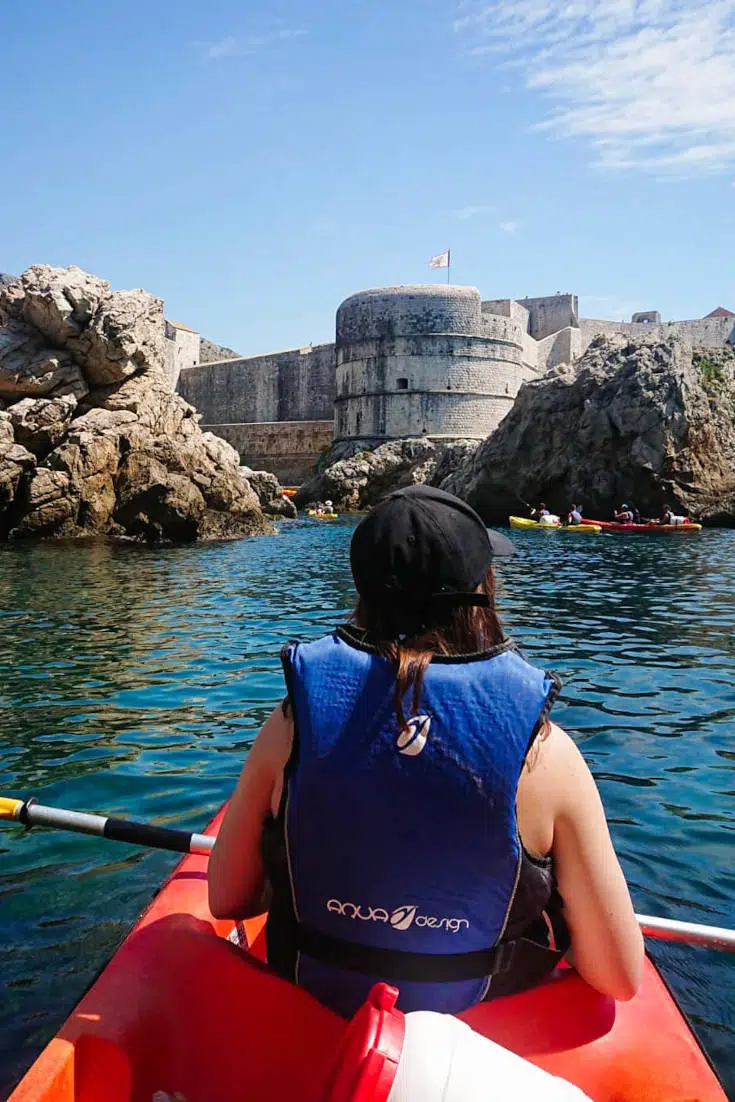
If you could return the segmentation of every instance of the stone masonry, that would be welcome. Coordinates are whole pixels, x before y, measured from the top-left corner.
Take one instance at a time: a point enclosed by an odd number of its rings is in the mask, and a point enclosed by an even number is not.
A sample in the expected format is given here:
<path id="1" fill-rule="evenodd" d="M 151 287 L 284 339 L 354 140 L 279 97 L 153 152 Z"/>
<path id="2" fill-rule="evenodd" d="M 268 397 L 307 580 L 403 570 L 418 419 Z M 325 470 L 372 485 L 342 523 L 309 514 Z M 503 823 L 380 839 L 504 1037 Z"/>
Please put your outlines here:
<path id="1" fill-rule="evenodd" d="M 366 446 L 397 438 L 482 439 L 490 434 L 510 410 L 522 383 L 542 376 L 548 369 L 577 361 L 597 335 L 679 337 L 710 349 L 735 344 L 735 317 L 725 314 L 687 321 L 663 322 L 656 310 L 635 313 L 632 323 L 580 318 L 576 294 L 559 294 L 540 298 L 482 300 L 476 288 L 437 284 L 370 289 L 347 298 L 337 310 L 336 343 L 299 348 L 262 356 L 235 357 L 207 363 L 199 362 L 196 333 L 176 323 L 167 323 L 167 363 L 169 376 L 180 394 L 197 408 L 204 423 L 238 450 L 244 463 L 260 465 L 291 483 L 318 460 L 333 419 L 335 440 L 363 440 Z"/>

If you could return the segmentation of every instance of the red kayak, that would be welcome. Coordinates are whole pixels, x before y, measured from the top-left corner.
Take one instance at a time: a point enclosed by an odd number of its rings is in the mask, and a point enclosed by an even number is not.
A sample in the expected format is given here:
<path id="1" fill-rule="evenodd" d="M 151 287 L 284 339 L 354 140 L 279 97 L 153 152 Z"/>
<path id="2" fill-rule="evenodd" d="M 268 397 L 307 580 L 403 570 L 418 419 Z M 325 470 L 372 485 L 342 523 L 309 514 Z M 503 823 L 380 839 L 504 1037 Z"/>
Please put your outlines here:
<path id="1" fill-rule="evenodd" d="M 695 533 L 702 530 L 702 525 L 688 522 L 680 525 L 665 525 L 657 523 L 634 524 L 630 523 L 623 523 L 583 518 L 581 524 L 598 526 L 606 531 L 630 534 L 674 534 Z"/>
<path id="2" fill-rule="evenodd" d="M 180 1102 L 335 1102 L 344 1098 L 390 1099 L 387 1093 L 336 1091 L 330 1069 L 349 1029 L 347 1023 L 300 989 L 273 975 L 264 963 L 264 916 L 242 923 L 214 920 L 207 907 L 207 858 L 189 855 L 182 861 L 102 973 L 12 1094 L 10 1102 Z M 722 1102 L 727 1099 L 699 1044 L 651 960 L 647 958 L 642 989 L 630 1003 L 618 1003 L 595 992 L 569 967 L 530 991 L 473 1007 L 461 1017 L 475 1030 L 539 1066 L 578 1085 L 595 1102 Z M 222 811 L 206 831 L 216 835 Z M 358 1066 L 347 1078 L 353 1084 L 361 1074 Z"/>

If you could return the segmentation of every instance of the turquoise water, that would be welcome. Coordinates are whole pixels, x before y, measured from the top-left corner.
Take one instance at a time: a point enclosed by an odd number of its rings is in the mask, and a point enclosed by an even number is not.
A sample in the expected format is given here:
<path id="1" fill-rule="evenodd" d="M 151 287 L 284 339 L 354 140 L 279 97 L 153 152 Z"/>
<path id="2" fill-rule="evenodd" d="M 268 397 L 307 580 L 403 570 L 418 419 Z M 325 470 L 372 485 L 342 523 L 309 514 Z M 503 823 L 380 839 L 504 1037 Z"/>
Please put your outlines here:
<path id="1" fill-rule="evenodd" d="M 161 550 L 105 546 L 0 546 L 0 793 L 43 796 L 44 802 L 137 817 L 189 828 L 201 827 L 232 789 L 248 745 L 283 690 L 278 655 L 284 640 L 321 634 L 346 614 L 353 599 L 346 558 L 351 522 L 283 524 L 280 535 L 255 541 Z M 506 626 L 533 660 L 559 671 L 566 687 L 555 716 L 578 740 L 599 782 L 617 846 L 639 911 L 735 927 L 735 642 L 734 638 L 735 532 L 704 532 L 700 537 L 592 537 L 515 532 L 519 554 L 500 569 L 500 605 Z M 176 858 L 75 835 L 0 830 L 0 1097 L 34 1057 L 105 962 Z M 658 946 L 656 957 L 735 1097 L 735 957 L 686 947 Z"/>

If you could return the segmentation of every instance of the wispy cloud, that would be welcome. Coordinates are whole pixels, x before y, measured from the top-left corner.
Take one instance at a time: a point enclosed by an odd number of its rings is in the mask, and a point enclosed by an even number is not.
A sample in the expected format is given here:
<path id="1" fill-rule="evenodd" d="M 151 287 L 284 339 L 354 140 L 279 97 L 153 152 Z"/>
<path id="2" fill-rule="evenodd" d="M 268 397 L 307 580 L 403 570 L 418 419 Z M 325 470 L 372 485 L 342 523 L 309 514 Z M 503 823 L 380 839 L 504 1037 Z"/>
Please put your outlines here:
<path id="1" fill-rule="evenodd" d="M 522 223 L 516 220 L 496 220 L 499 213 L 497 206 L 490 204 L 469 204 L 450 211 L 452 218 L 459 221 L 468 221 L 481 218 L 486 219 L 491 219 L 494 228 L 508 234 L 514 233 L 521 227 Z"/>
<path id="2" fill-rule="evenodd" d="M 303 37 L 308 33 L 304 29 L 282 27 L 257 34 L 251 34 L 239 36 L 229 35 L 215 41 L 196 43 L 205 60 L 217 60 L 234 57 L 252 55 L 265 48 L 287 41 Z"/>
<path id="3" fill-rule="evenodd" d="M 237 38 L 233 36 L 227 36 L 217 41 L 197 44 L 202 48 L 203 56 L 206 60 L 215 60 L 223 58 L 235 56 L 239 51 L 239 42 Z"/>
<path id="4" fill-rule="evenodd" d="M 497 209 L 494 205 L 488 204 L 477 204 L 475 205 L 466 205 L 456 209 L 451 212 L 452 218 L 459 220 L 470 220 L 479 217 L 489 216 L 496 213 Z"/>
<path id="5" fill-rule="evenodd" d="M 522 72 L 526 86 L 543 94 L 553 106 L 539 128 L 555 136 L 585 139 L 597 149 L 596 164 L 608 169 L 641 169 L 682 175 L 725 170 L 735 159 L 735 0 L 557 0 L 464 0 L 454 25 L 470 53 L 503 56 L 505 61 Z"/>

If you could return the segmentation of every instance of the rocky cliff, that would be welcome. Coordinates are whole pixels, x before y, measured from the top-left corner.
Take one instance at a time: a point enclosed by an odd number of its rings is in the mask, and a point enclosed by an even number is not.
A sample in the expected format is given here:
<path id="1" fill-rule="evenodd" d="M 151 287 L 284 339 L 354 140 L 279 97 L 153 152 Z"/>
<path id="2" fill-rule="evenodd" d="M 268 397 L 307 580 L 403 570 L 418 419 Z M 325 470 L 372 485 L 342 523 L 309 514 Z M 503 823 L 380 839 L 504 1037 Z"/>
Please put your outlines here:
<path id="1" fill-rule="evenodd" d="M 478 441 L 457 441 L 438 444 L 428 439 L 409 438 L 387 442 L 373 449 L 356 440 L 338 442 L 332 446 L 319 463 L 316 474 L 300 488 L 295 499 L 297 506 L 303 507 L 313 502 L 331 500 L 337 511 L 356 511 L 368 509 L 387 493 L 422 481 L 437 485 L 478 447 Z"/>
<path id="2" fill-rule="evenodd" d="M 665 501 L 677 512 L 714 524 L 735 525 L 735 350 L 697 350 L 682 342 L 616 338 L 597 338 L 573 368 L 552 371 L 549 375 L 522 388 L 510 413 L 476 452 L 440 483 L 442 487 L 468 500 L 489 523 L 504 523 L 509 514 L 523 512 L 523 502 L 543 500 L 554 512 L 563 513 L 572 502 L 582 502 L 588 516 L 608 517 L 613 506 L 624 501 L 637 505 L 643 515 L 658 516 Z"/>
<path id="3" fill-rule="evenodd" d="M 239 353 L 225 346 L 220 346 L 206 338 L 200 337 L 200 364 L 220 361 L 230 359 L 240 358 Z"/>
<path id="4" fill-rule="evenodd" d="M 295 519 L 297 515 L 297 510 L 292 500 L 284 495 L 282 487 L 274 474 L 264 471 L 255 471 L 244 465 L 239 468 L 258 498 L 262 510 L 266 515 L 288 519 Z"/>
<path id="5" fill-rule="evenodd" d="M 164 368 L 163 303 L 144 291 L 112 291 L 110 284 L 77 268 L 58 269 L 34 265 L 18 279 L 0 284 L 0 537 L 115 535 L 150 540 L 186 540 L 246 536 L 270 530 L 248 481 L 240 471 L 238 454 L 225 441 L 200 430 L 195 409 L 170 391 Z"/>

